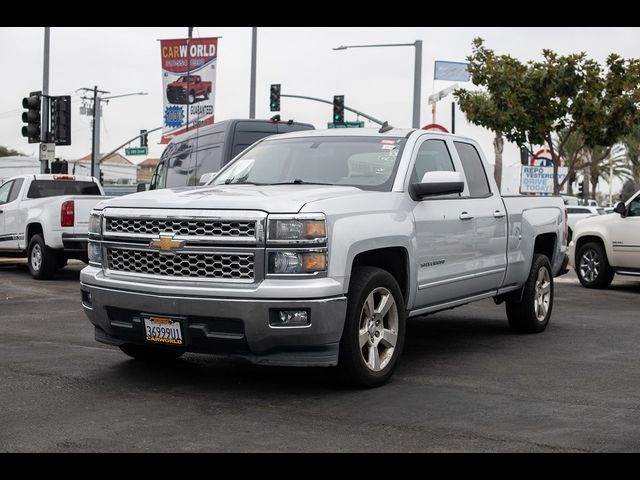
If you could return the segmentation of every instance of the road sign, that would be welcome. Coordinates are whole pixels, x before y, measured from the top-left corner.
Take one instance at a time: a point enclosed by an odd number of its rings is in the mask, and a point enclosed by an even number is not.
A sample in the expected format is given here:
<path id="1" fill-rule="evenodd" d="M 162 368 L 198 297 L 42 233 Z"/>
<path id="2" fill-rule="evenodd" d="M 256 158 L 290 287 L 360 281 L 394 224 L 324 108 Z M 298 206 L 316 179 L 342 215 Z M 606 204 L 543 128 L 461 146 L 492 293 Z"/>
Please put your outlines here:
<path id="1" fill-rule="evenodd" d="M 554 165 L 551 159 L 551 151 L 547 146 L 537 151 L 534 155 L 530 160 L 530 166 L 539 166 L 550 167 Z M 562 164 L 562 161 L 557 154 L 554 154 L 554 158 L 558 160 L 558 164 L 561 168 Z"/>
<path id="2" fill-rule="evenodd" d="M 148 147 L 134 147 L 130 148 L 125 148 L 125 155 L 147 155 L 148 151 Z"/>
<path id="3" fill-rule="evenodd" d="M 521 165 L 521 178 L 520 193 L 553 194 L 554 189 L 553 178 L 553 167 L 545 166 L 531 166 Z M 568 167 L 558 167 L 558 182 L 561 183 L 568 173 Z M 563 190 L 563 193 L 566 188 L 566 183 Z"/>
<path id="4" fill-rule="evenodd" d="M 53 162 L 55 159 L 55 143 L 40 143 L 40 161 L 46 161 Z"/>
<path id="5" fill-rule="evenodd" d="M 353 121 L 351 122 L 347 122 L 337 123 L 330 122 L 326 125 L 329 129 L 338 128 L 364 128 L 364 121 Z"/>

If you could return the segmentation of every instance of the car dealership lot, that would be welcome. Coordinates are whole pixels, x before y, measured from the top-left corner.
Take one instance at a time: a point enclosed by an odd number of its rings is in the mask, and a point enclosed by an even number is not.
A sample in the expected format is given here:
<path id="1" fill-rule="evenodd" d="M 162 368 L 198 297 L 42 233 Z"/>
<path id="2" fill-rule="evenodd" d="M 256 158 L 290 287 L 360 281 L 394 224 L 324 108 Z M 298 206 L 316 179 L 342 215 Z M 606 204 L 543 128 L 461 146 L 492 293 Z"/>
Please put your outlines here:
<path id="1" fill-rule="evenodd" d="M 325 369 L 262 367 L 227 358 L 189 354 L 169 365 L 144 365 L 130 359 L 116 349 L 94 342 L 92 327 L 80 307 L 78 277 L 82 264 L 72 263 L 49 282 L 32 280 L 25 266 L 3 261 L 0 265 L 0 451 L 567 451 L 640 451 L 640 280 L 617 276 L 609 290 L 588 290 L 580 286 L 573 272 L 557 280 L 553 318 L 544 334 L 518 335 L 509 330 L 504 309 L 489 300 L 409 321 L 404 355 L 391 383 L 373 390 L 354 390 L 343 386 Z"/>

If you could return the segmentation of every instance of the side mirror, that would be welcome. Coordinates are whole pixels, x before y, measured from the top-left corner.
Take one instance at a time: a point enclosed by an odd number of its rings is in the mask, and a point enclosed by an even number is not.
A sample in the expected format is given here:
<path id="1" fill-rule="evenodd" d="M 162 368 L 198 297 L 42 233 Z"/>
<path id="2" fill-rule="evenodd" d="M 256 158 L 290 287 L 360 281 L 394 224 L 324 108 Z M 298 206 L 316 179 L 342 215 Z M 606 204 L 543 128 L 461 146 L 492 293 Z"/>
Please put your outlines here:
<path id="1" fill-rule="evenodd" d="M 622 202 L 618 202 L 615 206 L 613 211 L 616 213 L 620 214 L 623 218 L 626 217 L 627 212 L 625 204 Z"/>
<path id="2" fill-rule="evenodd" d="M 199 180 L 199 185 L 203 185 L 207 183 L 212 179 L 213 179 L 217 172 L 210 172 L 202 175 Z"/>
<path id="3" fill-rule="evenodd" d="M 137 186 L 137 192 L 142 192 L 147 190 L 148 186 L 148 184 L 144 183 L 138 183 Z"/>
<path id="4" fill-rule="evenodd" d="M 420 183 L 414 183 L 410 185 L 410 194 L 414 200 L 418 200 L 424 197 L 429 196 L 462 193 L 464 189 L 464 181 L 460 172 L 449 171 L 433 171 L 425 173 Z"/>

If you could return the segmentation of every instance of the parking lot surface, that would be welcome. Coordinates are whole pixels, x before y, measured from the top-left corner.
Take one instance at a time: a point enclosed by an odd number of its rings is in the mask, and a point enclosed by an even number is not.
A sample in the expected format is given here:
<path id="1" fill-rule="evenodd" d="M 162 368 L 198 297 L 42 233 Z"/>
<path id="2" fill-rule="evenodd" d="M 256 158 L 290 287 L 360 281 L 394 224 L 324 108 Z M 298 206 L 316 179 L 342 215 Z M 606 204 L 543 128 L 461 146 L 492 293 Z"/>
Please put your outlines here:
<path id="1" fill-rule="evenodd" d="M 579 284 L 573 272 L 557 280 L 553 316 L 544 334 L 522 336 L 509 330 L 503 305 L 497 306 L 490 300 L 409 321 L 404 354 L 391 383 L 374 390 L 353 390 L 336 381 L 331 369 L 254 366 L 232 358 L 189 354 L 168 365 L 147 365 L 128 358 L 120 350 L 94 342 L 93 329 L 81 309 L 78 282 L 82 263 L 70 264 L 51 281 L 33 281 L 24 265 L 4 261 L 0 265 L 0 452 L 140 451 L 258 451 L 281 452 L 316 451 L 338 452 L 547 451 L 639 451 L 640 443 L 640 280 L 618 276 L 608 290 L 587 290 Z"/>

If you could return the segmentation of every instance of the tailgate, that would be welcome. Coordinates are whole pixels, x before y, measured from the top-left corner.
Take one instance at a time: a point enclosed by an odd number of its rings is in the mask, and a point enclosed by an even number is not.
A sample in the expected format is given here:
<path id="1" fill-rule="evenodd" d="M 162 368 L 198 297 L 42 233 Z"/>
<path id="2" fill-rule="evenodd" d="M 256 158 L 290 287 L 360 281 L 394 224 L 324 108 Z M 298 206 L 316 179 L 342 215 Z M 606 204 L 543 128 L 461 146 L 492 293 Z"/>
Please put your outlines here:
<path id="1" fill-rule="evenodd" d="M 72 230 L 69 226 L 67 232 L 75 234 L 84 234 L 88 233 L 88 225 L 90 213 L 95 205 L 99 202 L 112 197 L 102 196 L 82 195 L 84 196 L 68 196 L 62 201 L 70 200 L 74 200 L 74 226 Z"/>

